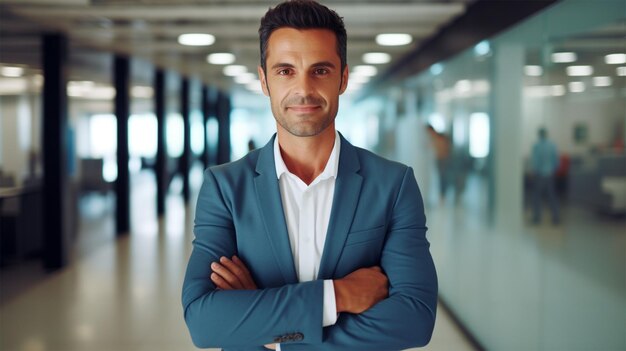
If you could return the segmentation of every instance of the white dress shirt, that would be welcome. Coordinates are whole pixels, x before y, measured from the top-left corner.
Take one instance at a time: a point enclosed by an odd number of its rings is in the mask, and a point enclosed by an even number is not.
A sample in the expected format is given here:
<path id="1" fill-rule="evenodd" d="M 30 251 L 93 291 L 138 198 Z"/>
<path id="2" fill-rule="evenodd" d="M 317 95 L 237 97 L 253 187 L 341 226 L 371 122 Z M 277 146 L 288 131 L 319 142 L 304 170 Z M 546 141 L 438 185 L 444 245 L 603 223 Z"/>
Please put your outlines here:
<path id="1" fill-rule="evenodd" d="M 312 281 L 317 278 L 318 273 L 327 233 L 334 194 L 335 182 L 337 175 L 340 150 L 340 137 L 335 131 L 335 143 L 323 172 L 308 185 L 288 170 L 281 155 L 277 137 L 274 143 L 274 157 L 277 177 L 279 181 L 282 203 L 296 272 L 300 282 Z M 323 319 L 323 327 L 335 324 L 337 319 L 335 295 L 332 280 L 324 280 Z"/>

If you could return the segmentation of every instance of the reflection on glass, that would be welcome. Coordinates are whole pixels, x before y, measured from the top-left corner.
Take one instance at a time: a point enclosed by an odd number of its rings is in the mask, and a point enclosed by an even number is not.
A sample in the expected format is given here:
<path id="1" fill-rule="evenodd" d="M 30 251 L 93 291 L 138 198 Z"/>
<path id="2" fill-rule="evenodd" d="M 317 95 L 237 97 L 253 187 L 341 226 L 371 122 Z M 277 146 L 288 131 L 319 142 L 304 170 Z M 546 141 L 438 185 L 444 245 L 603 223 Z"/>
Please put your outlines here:
<path id="1" fill-rule="evenodd" d="M 219 133 L 219 125 L 218 121 L 214 118 L 210 118 L 206 123 L 206 130 L 207 144 L 209 151 L 209 159 L 211 164 L 216 163 L 217 159 L 217 153 Z"/>
<path id="2" fill-rule="evenodd" d="M 205 145 L 204 137 L 203 116 L 200 110 L 193 110 L 190 115 L 191 135 L 191 149 L 193 154 L 200 155 L 204 150 Z"/>
<path id="3" fill-rule="evenodd" d="M 147 114 L 141 114 L 131 115 L 129 119 L 129 153 L 131 158 L 142 157 L 152 158 L 156 156 L 157 148 L 157 120 L 154 114 L 149 113 Z"/>
<path id="4" fill-rule="evenodd" d="M 117 180 L 117 163 L 116 159 L 117 141 L 117 123 L 115 115 L 111 114 L 95 114 L 89 120 L 89 132 L 90 136 L 89 155 L 93 158 L 103 158 L 103 168 L 102 173 L 104 181 L 111 182 Z"/>
<path id="5" fill-rule="evenodd" d="M 249 151 L 248 144 L 252 137 L 249 121 L 250 118 L 248 110 L 236 108 L 231 113 L 231 123 L 230 132 L 231 136 L 232 158 L 234 160 L 241 158 Z"/>
<path id="6" fill-rule="evenodd" d="M 117 140 L 116 117 L 111 114 L 98 114 L 91 116 L 89 121 L 90 139 L 90 156 L 96 158 L 104 157 L 115 154 L 116 150 Z"/>
<path id="7" fill-rule="evenodd" d="M 476 158 L 481 158 L 486 157 L 489 153 L 489 137 L 490 133 L 489 120 L 489 116 L 485 113 L 472 113 L 470 116 L 470 122 L 469 127 L 470 131 L 469 138 L 469 148 L 470 156 Z"/>
<path id="8" fill-rule="evenodd" d="M 174 158 L 180 157 L 182 155 L 184 147 L 184 125 L 183 120 L 181 114 L 174 113 L 167 116 L 166 136 L 167 146 L 167 152 L 169 157 Z"/>

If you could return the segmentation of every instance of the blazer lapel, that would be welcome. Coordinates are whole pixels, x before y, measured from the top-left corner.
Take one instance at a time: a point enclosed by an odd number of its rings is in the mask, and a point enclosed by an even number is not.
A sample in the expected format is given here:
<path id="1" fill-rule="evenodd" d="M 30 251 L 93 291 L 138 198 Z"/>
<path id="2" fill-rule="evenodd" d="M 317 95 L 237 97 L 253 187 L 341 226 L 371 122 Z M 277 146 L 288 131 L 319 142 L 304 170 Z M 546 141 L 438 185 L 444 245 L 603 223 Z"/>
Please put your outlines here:
<path id="1" fill-rule="evenodd" d="M 333 201 L 327 234 L 318 275 L 318 279 L 329 279 L 334 278 L 334 272 L 343 249 L 355 213 L 359 198 L 362 182 L 362 176 L 356 172 L 361 168 L 355 148 L 340 135 L 341 141 L 341 146 L 338 175 L 336 180 Z"/>
<path id="2" fill-rule="evenodd" d="M 254 180 L 258 204 L 258 206 L 261 212 L 267 235 L 274 254 L 286 283 L 294 283 L 298 282 L 286 225 L 278 181 L 275 168 L 274 157 L 274 136 L 266 146 L 261 149 L 257 163 L 256 168 L 257 175 Z"/>

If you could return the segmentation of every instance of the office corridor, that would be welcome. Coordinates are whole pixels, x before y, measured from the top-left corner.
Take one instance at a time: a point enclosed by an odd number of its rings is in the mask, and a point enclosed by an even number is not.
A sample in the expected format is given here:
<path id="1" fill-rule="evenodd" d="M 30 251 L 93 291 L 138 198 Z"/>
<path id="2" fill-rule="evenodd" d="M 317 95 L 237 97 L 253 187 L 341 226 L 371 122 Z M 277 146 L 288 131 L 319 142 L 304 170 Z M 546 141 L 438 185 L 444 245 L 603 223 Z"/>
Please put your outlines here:
<path id="1" fill-rule="evenodd" d="M 170 195 L 167 200 L 167 210 L 164 218 L 157 221 L 154 208 L 154 178 L 150 172 L 141 172 L 133 178 L 132 205 L 133 210 L 132 233 L 116 240 L 112 235 L 113 221 L 112 198 L 98 195 L 89 195 L 82 199 L 80 226 L 74 261 L 67 267 L 30 285 L 14 296 L 4 298 L 0 307 L 0 350 L 7 351 L 176 351 L 195 350 L 183 321 L 180 299 L 181 287 L 193 237 L 192 231 L 195 200 L 186 208 L 180 195 Z M 441 351 L 448 350 L 468 351 L 474 350 L 440 305 L 435 331 L 431 343 L 425 350 Z M 194 195 L 201 181 L 202 171 L 194 167 L 191 178 Z M 171 187 L 176 188 L 178 183 L 175 179 Z"/>

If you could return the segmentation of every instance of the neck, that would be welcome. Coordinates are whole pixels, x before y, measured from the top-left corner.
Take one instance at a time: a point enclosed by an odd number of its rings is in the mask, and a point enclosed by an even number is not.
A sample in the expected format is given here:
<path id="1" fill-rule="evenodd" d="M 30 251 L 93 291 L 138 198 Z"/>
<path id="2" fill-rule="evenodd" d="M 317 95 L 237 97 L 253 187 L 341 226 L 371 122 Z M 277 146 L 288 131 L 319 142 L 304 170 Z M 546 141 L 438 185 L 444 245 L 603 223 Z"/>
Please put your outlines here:
<path id="1" fill-rule="evenodd" d="M 288 170 L 299 178 L 308 185 L 318 176 L 322 173 L 325 168 L 333 148 L 335 141 L 334 123 L 318 135 L 311 137 L 297 137 L 279 128 L 277 134 L 281 155 Z"/>

